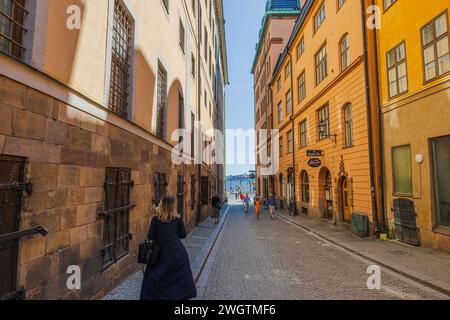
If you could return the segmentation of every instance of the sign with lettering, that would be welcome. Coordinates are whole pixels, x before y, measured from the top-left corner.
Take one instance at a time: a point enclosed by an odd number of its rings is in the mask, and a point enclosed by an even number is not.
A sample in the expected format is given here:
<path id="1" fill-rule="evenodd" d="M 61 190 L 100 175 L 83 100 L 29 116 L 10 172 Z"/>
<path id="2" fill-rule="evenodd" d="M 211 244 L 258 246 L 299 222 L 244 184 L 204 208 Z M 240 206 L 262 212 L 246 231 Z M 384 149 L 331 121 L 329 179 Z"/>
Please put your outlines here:
<path id="1" fill-rule="evenodd" d="M 308 165 L 311 167 L 315 168 L 320 167 L 322 163 L 321 164 L 321 160 L 317 158 L 313 158 L 308 161 Z"/>
<path id="2" fill-rule="evenodd" d="M 307 156 L 310 157 L 318 157 L 323 155 L 323 151 L 321 150 L 307 150 Z"/>

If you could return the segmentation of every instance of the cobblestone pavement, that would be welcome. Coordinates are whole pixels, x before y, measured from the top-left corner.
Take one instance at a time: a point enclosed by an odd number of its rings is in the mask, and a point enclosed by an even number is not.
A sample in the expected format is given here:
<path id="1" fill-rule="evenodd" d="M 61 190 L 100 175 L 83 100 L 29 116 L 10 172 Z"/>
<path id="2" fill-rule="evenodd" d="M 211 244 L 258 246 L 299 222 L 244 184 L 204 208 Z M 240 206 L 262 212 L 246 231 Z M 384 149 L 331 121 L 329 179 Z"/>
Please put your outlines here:
<path id="1" fill-rule="evenodd" d="M 266 212 L 258 222 L 253 213 L 245 216 L 242 205 L 233 205 L 230 210 L 227 219 L 198 284 L 200 288 L 199 293 L 201 299 L 218 300 L 239 299 L 265 300 L 270 299 L 318 299 L 322 300 L 335 299 L 439 299 L 443 296 L 389 271 L 382 269 L 382 290 L 368 290 L 366 285 L 368 277 L 367 268 L 371 263 L 348 253 L 280 219 L 272 221 Z"/>
<path id="2" fill-rule="evenodd" d="M 193 262 L 203 246 L 205 244 L 209 237 L 216 227 L 213 219 L 209 218 L 194 229 L 183 242 L 187 250 L 191 263 Z M 126 279 L 126 280 L 107 295 L 105 296 L 103 300 L 139 300 L 143 275 L 142 271 L 140 271 Z"/>

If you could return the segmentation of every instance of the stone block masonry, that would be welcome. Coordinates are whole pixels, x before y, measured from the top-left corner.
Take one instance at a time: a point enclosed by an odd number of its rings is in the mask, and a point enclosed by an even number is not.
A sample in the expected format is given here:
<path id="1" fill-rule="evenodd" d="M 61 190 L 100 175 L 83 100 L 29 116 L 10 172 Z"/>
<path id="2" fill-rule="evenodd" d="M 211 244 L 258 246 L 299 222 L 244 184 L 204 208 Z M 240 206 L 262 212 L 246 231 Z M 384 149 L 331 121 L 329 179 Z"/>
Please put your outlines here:
<path id="1" fill-rule="evenodd" d="M 0 75 L 0 156 L 22 157 L 25 161 L 25 178 L 33 183 L 32 195 L 24 194 L 20 209 L 20 231 L 39 225 L 46 227 L 50 233 L 45 237 L 38 235 L 20 239 L 17 266 L 17 289 L 25 287 L 27 299 L 89 299 L 103 294 L 141 267 L 136 264 L 137 245 L 145 239 L 154 209 L 155 189 L 154 174 L 160 172 L 166 174 L 168 183 L 166 193 L 176 197 L 178 176 L 184 176 L 186 182 L 184 186 L 184 218 L 189 229 L 196 226 L 198 218 L 196 213 L 198 206 L 191 203 L 191 177 L 196 176 L 196 202 L 200 188 L 197 168 L 192 165 L 173 166 L 169 149 L 158 146 L 127 131 L 94 117 L 60 101 Z M 107 240 L 104 236 L 105 220 L 99 213 L 105 209 L 105 177 L 107 168 L 127 168 L 131 170 L 131 178 L 134 183 L 130 193 L 130 203 L 137 206 L 130 211 L 127 228 L 132 237 L 124 256 L 105 268 L 103 254 Z M 69 275 L 65 272 L 71 264 L 81 267 L 81 290 L 73 291 L 67 289 L 66 282 Z M 216 180 L 214 172 L 203 167 L 200 174 L 208 177 L 213 185 Z M 200 221 L 204 220 L 210 213 L 209 205 L 202 206 Z"/>

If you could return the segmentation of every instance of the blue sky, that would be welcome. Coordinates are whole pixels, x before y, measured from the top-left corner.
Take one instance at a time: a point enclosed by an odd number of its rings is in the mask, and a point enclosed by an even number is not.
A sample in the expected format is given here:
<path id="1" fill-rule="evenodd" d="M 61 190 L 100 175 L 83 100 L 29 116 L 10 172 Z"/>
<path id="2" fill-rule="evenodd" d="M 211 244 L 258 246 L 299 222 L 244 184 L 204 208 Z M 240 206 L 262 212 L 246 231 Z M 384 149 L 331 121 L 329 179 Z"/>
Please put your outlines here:
<path id="1" fill-rule="evenodd" d="M 226 38 L 227 38 L 228 61 L 230 84 L 226 90 L 226 129 L 249 129 L 254 128 L 254 117 L 253 78 L 251 71 L 259 31 L 264 13 L 266 0 L 224 0 Z M 234 175 L 244 173 L 250 170 L 255 169 L 254 165 L 227 165 L 227 175 Z"/>

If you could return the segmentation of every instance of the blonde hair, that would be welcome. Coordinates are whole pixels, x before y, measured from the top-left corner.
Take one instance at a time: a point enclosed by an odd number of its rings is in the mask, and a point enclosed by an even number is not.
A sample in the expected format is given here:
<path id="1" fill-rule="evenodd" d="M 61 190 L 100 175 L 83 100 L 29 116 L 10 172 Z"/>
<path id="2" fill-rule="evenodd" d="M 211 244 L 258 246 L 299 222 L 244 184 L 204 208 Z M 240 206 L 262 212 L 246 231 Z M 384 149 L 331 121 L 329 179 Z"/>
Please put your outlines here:
<path id="1" fill-rule="evenodd" d="M 175 199 L 172 197 L 168 197 L 169 196 L 162 198 L 162 199 L 157 207 L 156 206 L 155 213 L 155 217 L 159 220 L 164 223 L 170 223 L 171 221 L 179 219 L 180 217 L 176 210 L 175 209 Z"/>

